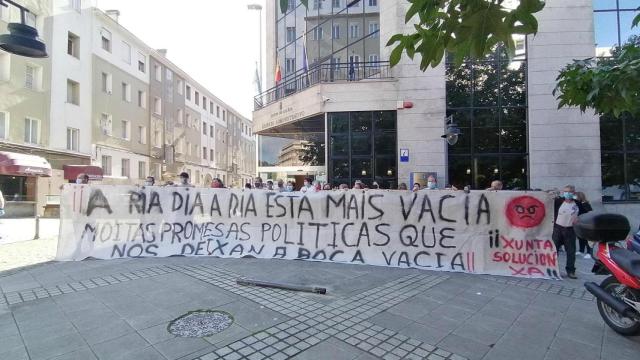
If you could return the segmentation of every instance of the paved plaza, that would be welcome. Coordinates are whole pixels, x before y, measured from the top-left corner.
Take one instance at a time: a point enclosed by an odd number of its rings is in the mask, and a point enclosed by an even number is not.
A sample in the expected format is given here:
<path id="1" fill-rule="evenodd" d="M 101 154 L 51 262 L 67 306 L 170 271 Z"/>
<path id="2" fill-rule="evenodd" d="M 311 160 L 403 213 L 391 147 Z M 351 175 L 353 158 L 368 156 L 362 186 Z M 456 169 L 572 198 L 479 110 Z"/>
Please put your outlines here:
<path id="1" fill-rule="evenodd" d="M 601 320 L 593 299 L 580 285 L 585 279 L 596 278 L 588 273 L 592 261 L 578 259 L 580 280 L 546 281 L 380 267 L 277 260 L 197 258 L 172 257 L 163 259 L 91 260 L 79 262 L 46 262 L 0 272 L 0 359 L 203 359 L 447 359 L 596 359 L 637 360 L 640 353 L 640 338 L 625 338 L 612 332 Z M 222 332 L 203 338 L 178 338 L 167 331 L 171 321 L 193 310 L 219 310 L 233 316 L 233 324 Z M 326 296 L 236 285 L 235 280 L 242 276 L 263 280 L 327 287 Z M 23 243 L 33 248 L 50 246 L 51 239 Z"/>

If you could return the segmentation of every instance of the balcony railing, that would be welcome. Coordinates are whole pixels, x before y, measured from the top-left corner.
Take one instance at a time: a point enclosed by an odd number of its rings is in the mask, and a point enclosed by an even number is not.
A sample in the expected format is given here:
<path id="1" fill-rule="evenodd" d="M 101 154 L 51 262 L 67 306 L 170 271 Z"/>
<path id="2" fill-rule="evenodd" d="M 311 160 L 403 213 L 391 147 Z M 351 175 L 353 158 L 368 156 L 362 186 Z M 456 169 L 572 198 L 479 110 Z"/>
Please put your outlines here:
<path id="1" fill-rule="evenodd" d="M 369 79 L 383 79 L 390 78 L 389 62 L 386 61 L 382 62 L 335 63 L 330 64 L 328 63 L 312 66 L 308 71 L 300 70 L 287 76 L 276 86 L 254 97 L 254 110 L 258 110 L 281 99 L 304 90 L 319 83 L 327 83 L 343 81 L 359 81 Z"/>

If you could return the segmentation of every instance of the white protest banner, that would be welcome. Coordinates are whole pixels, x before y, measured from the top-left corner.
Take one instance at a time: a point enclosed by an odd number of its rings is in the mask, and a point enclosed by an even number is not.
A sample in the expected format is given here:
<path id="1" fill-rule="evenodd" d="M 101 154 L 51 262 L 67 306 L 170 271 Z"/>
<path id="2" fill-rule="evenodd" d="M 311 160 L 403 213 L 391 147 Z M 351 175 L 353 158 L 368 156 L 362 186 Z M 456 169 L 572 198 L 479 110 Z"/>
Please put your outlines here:
<path id="1" fill-rule="evenodd" d="M 61 203 L 61 228 L 56 260 L 80 260 L 90 257 L 102 259 L 133 257 L 164 257 L 173 255 L 294 259 L 413 268 L 538 278 L 559 278 L 556 248 L 551 240 L 553 221 L 552 201 L 544 192 L 424 191 L 414 193 L 399 191 L 327 191 L 316 193 L 280 193 L 261 190 L 239 190 L 198 188 L 66 185 L 63 191 Z"/>

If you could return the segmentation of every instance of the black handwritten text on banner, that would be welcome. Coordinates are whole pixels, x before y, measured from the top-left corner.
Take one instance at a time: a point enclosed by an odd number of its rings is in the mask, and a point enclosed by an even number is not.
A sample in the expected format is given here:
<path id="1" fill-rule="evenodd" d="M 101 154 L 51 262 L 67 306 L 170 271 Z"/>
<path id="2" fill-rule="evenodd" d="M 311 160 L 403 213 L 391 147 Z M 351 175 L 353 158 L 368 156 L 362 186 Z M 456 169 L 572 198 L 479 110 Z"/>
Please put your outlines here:
<path id="1" fill-rule="evenodd" d="M 414 193 L 395 191 L 331 191 L 308 194 L 196 188 L 67 185 L 62 193 L 60 237 L 57 254 L 57 260 L 80 260 L 90 257 L 105 259 L 132 257 L 164 257 L 173 255 L 235 257 L 251 256 L 259 258 L 296 259 L 490 274 L 548 278 L 558 276 L 558 263 L 555 248 L 551 240 L 552 222 L 551 200 L 542 192 L 479 192 L 425 191 Z"/>

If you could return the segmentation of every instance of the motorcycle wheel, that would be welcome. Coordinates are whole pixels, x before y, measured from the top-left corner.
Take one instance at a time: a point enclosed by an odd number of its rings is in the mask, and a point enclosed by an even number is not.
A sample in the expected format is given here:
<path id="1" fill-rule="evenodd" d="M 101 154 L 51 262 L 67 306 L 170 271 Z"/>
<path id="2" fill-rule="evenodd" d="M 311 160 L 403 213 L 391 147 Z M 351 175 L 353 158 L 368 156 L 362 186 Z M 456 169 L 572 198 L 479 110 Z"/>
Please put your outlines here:
<path id="1" fill-rule="evenodd" d="M 618 333 L 626 336 L 635 335 L 640 333 L 640 322 L 621 315 L 614 310 L 602 301 L 598 300 L 597 305 L 600 314 L 609 327 Z M 627 297 L 635 301 L 640 301 L 640 295 L 633 292 L 625 286 L 621 284 L 614 276 L 610 276 L 603 281 L 600 286 L 606 291 L 617 298 Z"/>

